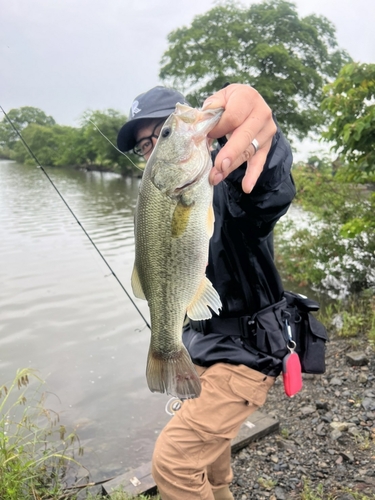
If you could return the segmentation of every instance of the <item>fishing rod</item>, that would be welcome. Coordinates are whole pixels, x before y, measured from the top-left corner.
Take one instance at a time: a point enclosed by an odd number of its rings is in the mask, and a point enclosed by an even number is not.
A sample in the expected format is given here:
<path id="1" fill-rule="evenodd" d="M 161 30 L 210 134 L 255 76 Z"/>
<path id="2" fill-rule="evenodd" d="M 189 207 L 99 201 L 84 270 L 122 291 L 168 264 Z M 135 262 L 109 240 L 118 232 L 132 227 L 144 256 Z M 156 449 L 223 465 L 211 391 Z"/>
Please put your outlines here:
<path id="1" fill-rule="evenodd" d="M 145 323 L 147 327 L 151 330 L 151 326 L 150 325 L 124 286 L 118 277 L 115 273 L 112 268 L 88 233 L 58 189 L 44 168 L 40 163 L 37 158 L 19 131 L 15 126 L 1 105 L 0 108 L 9 123 L 21 140 L 23 144 L 31 156 L 34 160 L 38 168 L 42 170 L 48 180 L 56 192 L 84 233 L 116 280 L 127 296 Z"/>

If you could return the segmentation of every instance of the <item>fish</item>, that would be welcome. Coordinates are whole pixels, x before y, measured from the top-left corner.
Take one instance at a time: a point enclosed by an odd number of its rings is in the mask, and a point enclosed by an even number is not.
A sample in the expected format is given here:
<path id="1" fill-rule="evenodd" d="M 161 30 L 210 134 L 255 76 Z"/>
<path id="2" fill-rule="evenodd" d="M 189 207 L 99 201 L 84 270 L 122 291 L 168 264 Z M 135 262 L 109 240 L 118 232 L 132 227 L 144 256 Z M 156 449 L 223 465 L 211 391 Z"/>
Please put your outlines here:
<path id="1" fill-rule="evenodd" d="M 213 189 L 208 180 L 212 164 L 207 135 L 218 122 L 223 112 L 223 108 L 200 110 L 177 102 L 175 110 L 167 119 L 162 128 L 157 142 L 144 170 L 136 204 L 134 220 L 135 244 L 135 258 L 131 281 L 133 292 L 136 297 L 147 300 L 150 314 L 151 336 L 146 369 L 146 377 L 149 389 L 153 392 L 166 393 L 184 400 L 199 397 L 201 390 L 200 380 L 188 352 L 182 342 L 182 331 L 186 319 L 203 320 L 212 318 L 212 311 L 219 315 L 222 305 L 219 295 L 205 274 L 208 261 L 209 242 L 214 230 Z"/>

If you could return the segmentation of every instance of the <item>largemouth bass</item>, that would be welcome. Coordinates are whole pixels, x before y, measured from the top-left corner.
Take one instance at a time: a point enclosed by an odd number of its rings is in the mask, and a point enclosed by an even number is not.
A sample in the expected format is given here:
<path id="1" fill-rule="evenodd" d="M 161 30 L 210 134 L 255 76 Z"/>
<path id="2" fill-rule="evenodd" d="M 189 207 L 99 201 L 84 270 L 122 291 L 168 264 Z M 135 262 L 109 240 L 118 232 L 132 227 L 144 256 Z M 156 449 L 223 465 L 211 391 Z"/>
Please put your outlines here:
<path id="1" fill-rule="evenodd" d="M 223 109 L 201 111 L 178 103 L 175 112 L 167 119 L 161 131 L 156 145 L 146 165 L 142 179 L 135 214 L 135 262 L 132 277 L 132 286 L 135 296 L 146 299 L 150 310 L 151 328 L 151 338 L 146 371 L 148 386 L 152 392 L 165 392 L 183 399 L 198 397 L 201 390 L 200 381 L 190 357 L 182 342 L 182 330 L 186 315 L 193 320 L 209 319 L 212 315 L 210 308 L 218 315 L 221 307 L 220 297 L 205 275 L 208 258 L 209 241 L 213 233 L 214 217 L 212 202 L 213 189 L 208 179 L 212 163 L 207 141 L 207 135 L 220 119 Z"/>

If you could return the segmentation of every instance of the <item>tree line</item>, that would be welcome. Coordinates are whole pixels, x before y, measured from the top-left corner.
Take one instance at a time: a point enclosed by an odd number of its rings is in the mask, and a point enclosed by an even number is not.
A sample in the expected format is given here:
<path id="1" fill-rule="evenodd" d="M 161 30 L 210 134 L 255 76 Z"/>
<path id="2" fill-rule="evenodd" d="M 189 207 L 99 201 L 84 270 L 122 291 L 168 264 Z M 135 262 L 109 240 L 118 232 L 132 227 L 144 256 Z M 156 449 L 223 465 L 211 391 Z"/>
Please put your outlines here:
<path id="1" fill-rule="evenodd" d="M 126 116 L 115 110 L 111 109 L 103 111 L 87 111 L 82 115 L 80 127 L 63 126 L 56 123 L 53 117 L 46 115 L 44 111 L 28 106 L 10 110 L 7 115 L 37 158 L 42 166 L 68 166 L 92 168 L 116 171 L 126 175 L 133 175 L 137 169 L 132 164 L 140 161 L 134 154 L 124 156 L 102 136 L 104 135 L 115 145 L 118 131 L 126 121 Z M 4 158 L 9 158 L 23 164 L 31 164 L 35 163 L 19 137 L 5 117 L 0 124 L 0 155 Z"/>

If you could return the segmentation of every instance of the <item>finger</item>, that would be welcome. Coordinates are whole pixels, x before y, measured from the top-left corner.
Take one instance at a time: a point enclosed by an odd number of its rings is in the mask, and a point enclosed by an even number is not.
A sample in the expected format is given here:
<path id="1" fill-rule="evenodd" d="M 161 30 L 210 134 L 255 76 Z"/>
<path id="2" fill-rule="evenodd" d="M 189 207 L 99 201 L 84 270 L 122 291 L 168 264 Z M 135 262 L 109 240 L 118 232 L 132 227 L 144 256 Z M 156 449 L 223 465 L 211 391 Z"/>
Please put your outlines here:
<path id="1" fill-rule="evenodd" d="M 238 158 L 245 154 L 244 160 L 249 160 L 248 154 L 254 154 L 253 147 L 251 144 L 254 138 L 256 138 L 259 144 L 259 149 L 263 148 L 275 134 L 277 129 L 276 125 L 273 120 L 271 112 L 268 117 L 263 128 L 262 127 L 257 118 L 250 117 L 246 119 L 244 123 L 233 132 L 228 141 L 221 150 L 220 150 L 215 159 L 215 168 L 225 174 L 235 163 Z"/>
<path id="2" fill-rule="evenodd" d="M 267 156 L 267 152 L 264 150 L 258 151 L 256 155 L 254 155 L 248 163 L 246 171 L 242 181 L 242 188 L 245 193 L 249 194 L 253 189 L 257 181 L 263 170 L 264 165 L 266 161 Z"/>
<path id="3" fill-rule="evenodd" d="M 247 161 L 247 169 L 242 183 L 244 192 L 250 193 L 256 183 L 258 178 L 262 171 L 269 151 L 269 147 L 266 147 L 256 153 L 252 145 L 236 159 L 225 172 L 218 170 L 214 167 L 211 169 L 209 181 L 212 185 L 216 185 L 229 175 L 233 171 Z"/>
<path id="4" fill-rule="evenodd" d="M 253 87 L 237 84 L 233 84 L 219 91 L 205 101 L 202 109 L 210 109 L 223 107 L 224 111 L 219 123 L 209 132 L 209 137 L 214 138 L 222 137 L 242 125 L 250 116 L 253 121 L 254 133 L 257 133 L 262 127 L 267 110 L 271 111 L 268 106 L 258 92 Z"/>
<path id="5" fill-rule="evenodd" d="M 249 162 L 254 155 L 259 157 L 260 155 L 265 161 L 271 146 L 273 137 L 277 129 L 277 128 L 272 118 L 270 123 L 257 134 L 256 138 L 259 145 L 258 153 L 255 151 L 255 147 L 251 141 L 252 133 L 244 132 L 240 138 L 237 130 L 231 135 L 228 141 L 218 153 L 215 159 L 213 170 L 210 177 L 210 181 L 213 182 L 219 172 L 222 174 L 224 178 L 236 168 L 245 162 Z M 245 129 L 250 126 L 245 123 L 244 125 Z M 245 136 L 247 139 L 243 140 Z"/>

